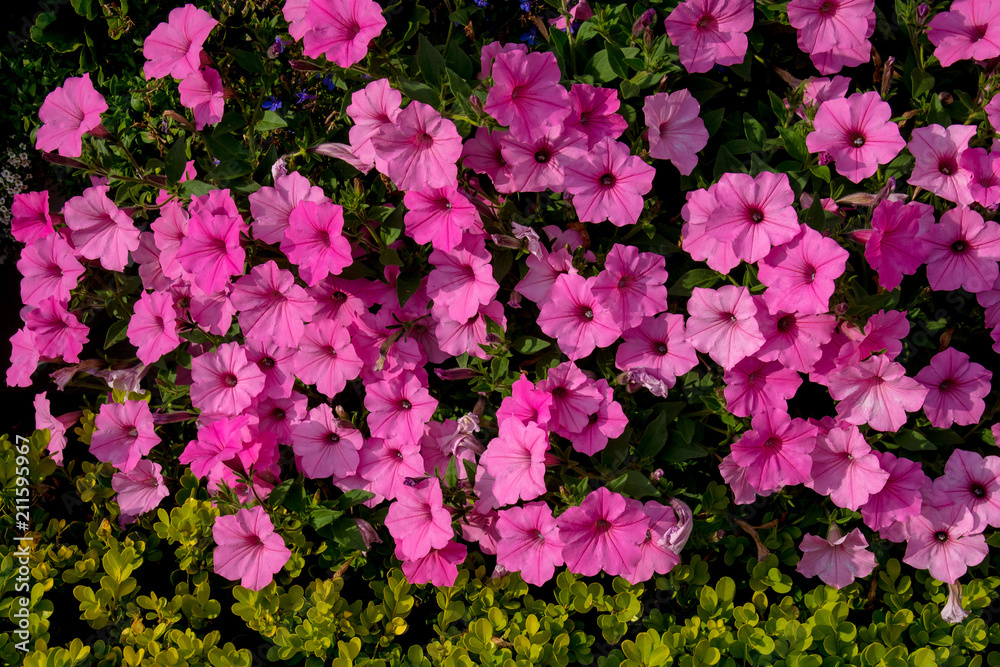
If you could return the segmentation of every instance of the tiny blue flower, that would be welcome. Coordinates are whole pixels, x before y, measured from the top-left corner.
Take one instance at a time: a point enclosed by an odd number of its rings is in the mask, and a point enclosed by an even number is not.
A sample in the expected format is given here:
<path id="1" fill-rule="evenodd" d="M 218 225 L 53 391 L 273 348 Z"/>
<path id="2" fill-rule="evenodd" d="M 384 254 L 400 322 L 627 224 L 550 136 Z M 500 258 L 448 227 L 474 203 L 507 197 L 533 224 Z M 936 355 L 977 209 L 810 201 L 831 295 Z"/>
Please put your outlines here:
<path id="1" fill-rule="evenodd" d="M 531 11 L 531 0 L 520 0 L 520 7 L 522 11 L 527 12 Z"/>
<path id="2" fill-rule="evenodd" d="M 520 38 L 522 42 L 524 42 L 529 45 L 535 45 L 537 38 L 537 31 L 535 27 L 531 27 L 530 32 L 522 34 Z"/>
<path id="3" fill-rule="evenodd" d="M 273 95 L 268 97 L 266 101 L 262 104 L 262 108 L 269 110 L 276 111 L 282 107 L 282 102 L 275 96 Z"/>
<path id="4" fill-rule="evenodd" d="M 481 8 L 485 8 L 488 4 L 488 0 L 474 0 L 475 4 Z"/>
<path id="5" fill-rule="evenodd" d="M 322 83 L 328 90 L 332 91 L 336 88 L 331 75 L 327 75 L 322 79 Z"/>
<path id="6" fill-rule="evenodd" d="M 307 100 L 314 99 L 316 98 L 316 95 L 310 94 L 303 90 L 300 92 L 296 93 L 296 104 L 300 104 Z"/>

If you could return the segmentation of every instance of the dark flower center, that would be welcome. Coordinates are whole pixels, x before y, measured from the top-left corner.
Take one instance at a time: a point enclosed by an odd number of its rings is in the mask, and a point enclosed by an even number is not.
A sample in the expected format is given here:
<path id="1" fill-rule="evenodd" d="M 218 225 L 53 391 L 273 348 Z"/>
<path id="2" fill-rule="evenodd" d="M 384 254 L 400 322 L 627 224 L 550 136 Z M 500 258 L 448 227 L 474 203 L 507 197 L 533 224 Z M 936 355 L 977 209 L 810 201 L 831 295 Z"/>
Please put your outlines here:
<path id="1" fill-rule="evenodd" d="M 865 145 L 866 140 L 864 136 L 859 133 L 854 133 L 851 138 L 851 144 L 855 147 L 859 148 Z"/>
<path id="2" fill-rule="evenodd" d="M 425 131 L 417 135 L 416 138 L 417 148 L 426 148 L 434 143 L 434 138 L 428 133 Z"/>
<path id="3" fill-rule="evenodd" d="M 190 305 L 190 297 L 181 297 L 178 301 L 177 306 L 182 309 L 188 309 Z"/>
<path id="4" fill-rule="evenodd" d="M 668 348 L 666 344 L 660 341 L 656 348 L 657 353 L 661 355 L 666 355 L 668 351 Z"/>
<path id="5" fill-rule="evenodd" d="M 986 495 L 986 491 L 985 487 L 977 483 L 973 483 L 970 490 L 975 497 L 980 498 L 984 498 Z"/>
<path id="6" fill-rule="evenodd" d="M 223 376 L 223 381 L 226 386 L 231 387 L 235 387 L 238 383 L 238 379 L 236 375 L 231 373 L 228 373 Z"/>
<path id="7" fill-rule="evenodd" d="M 583 318 L 589 321 L 593 320 L 594 316 L 593 310 L 588 307 L 583 309 L 581 314 Z"/>
<path id="8" fill-rule="evenodd" d="M 261 361 L 264 366 L 269 368 L 275 366 L 275 360 L 269 356 L 265 356 Z"/>
<path id="9" fill-rule="evenodd" d="M 596 528 L 602 531 L 607 530 L 610 526 L 609 522 L 605 519 L 601 518 L 596 523 Z"/>
<path id="10" fill-rule="evenodd" d="M 818 12 L 821 16 L 828 17 L 834 14 L 837 8 L 837 4 L 830 0 L 826 0 L 828 1 L 822 3 L 818 9 Z"/>
<path id="11" fill-rule="evenodd" d="M 138 436 L 138 433 L 137 428 L 133 427 L 128 432 L 129 436 L 134 438 Z"/>
<path id="12" fill-rule="evenodd" d="M 337 444 L 340 440 L 340 436 L 336 433 L 332 432 L 327 435 L 327 441 L 332 444 Z"/>
<path id="13" fill-rule="evenodd" d="M 614 186 L 616 182 L 616 178 L 613 174 L 607 173 L 600 178 L 600 182 L 602 186 L 606 187 L 610 187 Z"/>
<path id="14" fill-rule="evenodd" d="M 959 240 L 954 242 L 951 246 L 951 250 L 956 253 L 964 253 L 968 248 L 968 244 L 963 240 Z"/>
<path id="15" fill-rule="evenodd" d="M 544 164 L 550 160 L 551 156 L 550 152 L 545 150 L 537 150 L 534 156 L 537 163 Z"/>
<path id="16" fill-rule="evenodd" d="M 286 418 L 286 413 L 283 409 L 279 408 L 274 408 L 271 414 L 274 419 L 281 421 Z"/>
<path id="17" fill-rule="evenodd" d="M 747 212 L 751 221 L 755 224 L 762 222 L 764 218 L 764 213 L 758 208 L 749 208 Z"/>
<path id="18" fill-rule="evenodd" d="M 774 436 L 770 437 L 764 442 L 763 447 L 766 449 L 772 449 L 778 447 L 781 443 L 780 439 Z"/>
<path id="19" fill-rule="evenodd" d="M 793 318 L 789 316 L 781 317 L 777 322 L 776 328 L 780 331 L 784 332 L 790 329 L 793 322 Z"/>
<path id="20" fill-rule="evenodd" d="M 344 292 L 340 291 L 335 291 L 332 296 L 335 301 L 346 301 L 347 296 Z"/>
<path id="21" fill-rule="evenodd" d="M 564 386 L 560 386 L 553 389 L 551 393 L 552 396 L 557 399 L 565 399 L 568 394 L 568 390 Z"/>
<path id="22" fill-rule="evenodd" d="M 510 98 L 512 101 L 518 99 L 522 93 L 525 86 L 521 85 L 518 85 L 513 87 L 510 94 Z"/>
<path id="23" fill-rule="evenodd" d="M 981 25 L 974 25 L 972 28 L 972 34 L 975 38 L 974 41 L 979 41 L 985 38 L 988 29 L 988 25 L 983 24 Z"/>
<path id="24" fill-rule="evenodd" d="M 594 413 L 590 415 L 589 414 L 588 420 L 590 424 L 594 424 L 598 421 L 599 417 L 598 413 Z"/>
<path id="25" fill-rule="evenodd" d="M 717 19 L 713 15 L 705 14 L 696 23 L 696 28 L 700 31 L 714 30 L 717 27 L 718 23 Z"/>
<path id="26" fill-rule="evenodd" d="M 934 538 L 938 541 L 942 543 L 948 541 L 948 533 L 944 531 L 939 531 L 934 534 Z"/>
<path id="27" fill-rule="evenodd" d="M 949 390 L 951 386 L 951 381 L 946 379 L 942 381 L 939 385 L 939 390 L 943 392 Z"/>
<path id="28" fill-rule="evenodd" d="M 954 159 L 950 158 L 942 160 L 939 164 L 939 172 L 944 175 L 949 176 L 955 173 L 958 169 L 957 164 Z"/>
<path id="29" fill-rule="evenodd" d="M 412 409 L 412 404 L 409 400 L 405 399 L 403 399 L 400 404 L 400 407 L 404 410 L 408 410 Z"/>

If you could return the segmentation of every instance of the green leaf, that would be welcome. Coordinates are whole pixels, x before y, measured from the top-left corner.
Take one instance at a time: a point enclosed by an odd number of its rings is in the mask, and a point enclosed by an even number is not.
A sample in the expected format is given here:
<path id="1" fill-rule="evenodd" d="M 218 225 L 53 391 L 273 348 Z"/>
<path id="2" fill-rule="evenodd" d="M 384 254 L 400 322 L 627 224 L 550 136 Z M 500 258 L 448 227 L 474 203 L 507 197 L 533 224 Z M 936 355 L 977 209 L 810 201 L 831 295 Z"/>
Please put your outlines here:
<path id="1" fill-rule="evenodd" d="M 412 99 L 428 104 L 437 108 L 440 104 L 440 99 L 437 91 L 426 84 L 406 79 L 399 79 L 398 84 L 403 93 Z"/>
<path id="2" fill-rule="evenodd" d="M 804 136 L 794 128 L 782 127 L 776 127 L 782 138 L 786 150 L 794 159 L 804 163 L 808 158 L 809 153 L 807 149 Z"/>
<path id="3" fill-rule="evenodd" d="M 180 184 L 180 190 L 181 194 L 184 198 L 204 195 L 216 189 L 214 185 L 198 180 L 191 179 Z"/>
<path id="4" fill-rule="evenodd" d="M 310 525 L 317 529 L 327 526 L 343 515 L 342 511 L 325 508 L 317 508 L 310 513 L 309 518 Z"/>
<path id="5" fill-rule="evenodd" d="M 513 343 L 513 348 L 519 353 L 527 355 L 532 355 L 552 345 L 549 341 L 539 338 L 531 336 L 526 336 L 516 339 Z"/>
<path id="6" fill-rule="evenodd" d="M 183 174 L 187 162 L 186 143 L 186 138 L 180 134 L 174 144 L 168 152 L 166 156 L 166 176 L 169 183 L 178 183 Z"/>
<path id="7" fill-rule="evenodd" d="M 448 44 L 445 55 L 445 61 L 448 68 L 456 73 L 464 80 L 471 80 L 474 75 L 474 67 L 471 60 L 463 48 L 459 45 L 458 41 L 453 39 Z"/>
<path id="8" fill-rule="evenodd" d="M 811 228 L 822 232 L 826 227 L 826 212 L 822 206 L 821 196 L 814 196 L 811 204 L 804 214 L 804 222 Z"/>
<path id="9" fill-rule="evenodd" d="M 127 329 L 129 322 L 124 320 L 119 320 L 110 325 L 107 332 L 104 345 L 104 350 L 108 349 L 117 343 L 125 339 L 127 334 Z"/>
<path id="10" fill-rule="evenodd" d="M 452 489 L 457 488 L 458 482 L 458 476 L 455 456 L 450 456 L 445 475 L 445 484 L 447 487 Z"/>
<path id="11" fill-rule="evenodd" d="M 421 276 L 419 272 L 403 269 L 397 278 L 396 285 L 396 291 L 400 307 L 404 306 L 409 299 L 420 288 Z"/>
<path id="12" fill-rule="evenodd" d="M 345 509 L 358 505 L 374 497 L 374 493 L 357 489 L 353 489 L 345 492 L 339 500 L 338 506 Z"/>
<path id="13" fill-rule="evenodd" d="M 595 80 L 602 83 L 610 81 L 615 78 L 616 74 L 611 67 L 607 50 L 601 50 L 594 55 L 585 68 L 586 73 L 594 76 Z"/>
<path id="14" fill-rule="evenodd" d="M 227 160 L 222 162 L 206 175 L 205 179 L 211 181 L 228 181 L 248 175 L 253 172 L 253 167 L 247 162 L 243 160 Z"/>
<path id="15" fill-rule="evenodd" d="M 919 68 L 914 68 L 911 72 L 911 93 L 914 98 L 919 97 L 924 93 L 932 90 L 935 83 L 935 78 L 924 70 Z"/>
<path id="16" fill-rule="evenodd" d="M 639 455 L 643 457 L 654 457 L 666 445 L 669 434 L 667 430 L 668 419 L 666 414 L 661 412 L 646 428 L 636 450 Z"/>
<path id="17" fill-rule="evenodd" d="M 754 118 L 750 114 L 745 112 L 743 115 L 743 119 L 745 134 L 747 139 L 758 147 L 762 147 L 767 139 L 766 132 L 763 126 Z"/>
<path id="18" fill-rule="evenodd" d="M 430 19 L 430 11 L 425 7 L 419 4 L 413 4 L 413 16 L 410 21 L 406 32 L 402 38 L 401 43 L 408 42 L 417 32 L 420 26 L 429 23 Z"/>
<path id="19" fill-rule="evenodd" d="M 932 451 L 936 449 L 935 445 L 928 440 L 924 435 L 914 430 L 906 429 L 902 429 L 893 439 L 896 445 L 906 450 L 913 451 Z"/>
<path id="20" fill-rule="evenodd" d="M 725 115 L 725 109 L 715 109 L 704 114 L 703 119 L 706 129 L 711 137 L 713 136 L 721 126 Z"/>
<path id="21" fill-rule="evenodd" d="M 442 79 L 445 75 L 446 64 L 444 58 L 435 46 L 425 37 L 423 33 L 418 33 L 418 46 L 416 54 L 416 61 L 424 78 L 431 86 L 436 88 L 440 86 Z"/>
<path id="22" fill-rule="evenodd" d="M 255 130 L 259 132 L 263 132 L 281 128 L 287 127 L 287 122 L 273 110 L 265 110 L 263 117 L 255 126 Z"/>
<path id="23" fill-rule="evenodd" d="M 571 54 L 569 46 L 569 39 L 566 33 L 560 30 L 552 29 L 549 33 L 549 43 L 560 67 L 561 71 L 566 72 L 570 69 L 567 63 L 567 59 Z"/>
<path id="24" fill-rule="evenodd" d="M 97 11 L 94 6 L 95 4 L 95 0 L 71 0 L 71 4 L 76 13 L 87 20 L 93 20 L 97 15 Z"/>
<path id="25" fill-rule="evenodd" d="M 616 45 L 609 43 L 606 48 L 608 63 L 610 68 L 614 74 L 623 79 L 628 79 L 628 69 L 625 61 L 625 57 L 621 49 Z"/>
<path id="26" fill-rule="evenodd" d="M 788 110 L 783 100 L 776 94 L 772 91 L 768 89 L 768 95 L 771 109 L 777 118 L 782 121 L 786 119 L 788 114 Z"/>
<path id="27" fill-rule="evenodd" d="M 81 47 L 83 43 L 76 29 L 78 25 L 76 20 L 65 19 L 61 21 L 56 13 L 51 11 L 39 13 L 29 32 L 30 38 L 38 44 L 45 45 L 59 53 L 66 53 L 71 52 Z"/>
<path id="28" fill-rule="evenodd" d="M 709 288 L 716 284 L 723 276 L 719 273 L 710 269 L 703 269 L 699 268 L 690 270 L 681 276 L 678 280 L 669 290 L 669 294 L 675 296 L 690 296 L 694 287 L 698 287 Z"/>
<path id="29" fill-rule="evenodd" d="M 714 180 L 718 180 L 724 173 L 745 173 L 746 169 L 740 160 L 736 159 L 728 149 L 721 145 L 717 154 L 713 174 Z"/>
<path id="30" fill-rule="evenodd" d="M 263 75 L 265 70 L 263 61 L 259 53 L 237 49 L 228 49 L 228 53 L 232 56 L 235 62 L 243 69 L 252 74 Z"/>

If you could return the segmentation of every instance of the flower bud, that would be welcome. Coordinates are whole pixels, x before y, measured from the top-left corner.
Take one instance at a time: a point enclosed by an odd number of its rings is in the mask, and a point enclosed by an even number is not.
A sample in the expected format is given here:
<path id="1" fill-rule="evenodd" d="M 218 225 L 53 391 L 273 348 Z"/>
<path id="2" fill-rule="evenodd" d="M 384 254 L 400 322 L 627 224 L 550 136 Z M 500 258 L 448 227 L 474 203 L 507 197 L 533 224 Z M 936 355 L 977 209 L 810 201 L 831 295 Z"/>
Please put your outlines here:
<path id="1" fill-rule="evenodd" d="M 646 30 L 645 29 L 651 25 L 655 19 L 656 13 L 654 9 L 650 8 L 645 11 L 634 23 L 632 29 L 632 36 L 637 37 Z"/>

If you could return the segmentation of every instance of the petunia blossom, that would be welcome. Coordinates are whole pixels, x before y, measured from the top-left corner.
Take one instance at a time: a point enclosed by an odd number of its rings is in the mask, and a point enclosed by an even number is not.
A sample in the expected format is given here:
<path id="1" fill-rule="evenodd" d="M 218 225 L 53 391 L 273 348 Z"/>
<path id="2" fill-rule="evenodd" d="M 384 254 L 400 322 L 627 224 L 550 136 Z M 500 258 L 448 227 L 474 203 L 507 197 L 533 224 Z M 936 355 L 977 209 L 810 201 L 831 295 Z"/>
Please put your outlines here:
<path id="1" fill-rule="evenodd" d="M 627 575 L 637 566 L 642 556 L 640 545 L 645 538 L 649 519 L 636 504 L 632 505 L 621 495 L 601 487 L 588 494 L 580 506 L 571 507 L 558 517 L 559 537 L 564 542 L 563 557 L 570 572 L 586 576 L 593 576 L 603 571 L 610 575 Z"/>
<path id="2" fill-rule="evenodd" d="M 814 315 L 829 312 L 829 300 L 836 288 L 835 281 L 844 273 L 849 253 L 833 239 L 824 236 L 807 225 L 802 225 L 799 233 L 788 242 L 775 248 L 759 261 L 759 279 L 768 288 L 762 297 L 771 313 L 795 311 L 804 315 Z"/>
<path id="3" fill-rule="evenodd" d="M 871 267 L 878 272 L 879 286 L 891 291 L 899 286 L 904 275 L 913 275 L 926 260 L 928 249 L 924 237 L 935 221 L 933 206 L 920 202 L 903 202 L 885 199 L 875 207 L 872 215 L 871 230 L 864 230 L 854 233 L 854 238 L 865 243 L 865 257 Z"/>
<path id="4" fill-rule="evenodd" d="M 292 263 L 298 266 L 300 276 L 311 288 L 329 275 L 337 276 L 353 262 L 350 241 L 342 234 L 344 222 L 342 207 L 330 202 L 317 202 L 302 200 L 289 214 L 288 225 L 280 244 L 281 249 Z"/>
<path id="5" fill-rule="evenodd" d="M 324 319 L 306 325 L 291 364 L 294 374 L 305 384 L 315 384 L 318 391 L 331 399 L 341 392 L 346 386 L 348 382 L 357 378 L 361 372 L 363 364 L 357 353 L 350 333 L 345 325 L 336 320 Z"/>
<path id="6" fill-rule="evenodd" d="M 206 413 L 233 416 L 241 414 L 251 403 L 253 398 L 261 392 L 265 381 L 264 374 L 252 363 L 248 361 L 245 350 L 236 342 L 219 345 L 214 352 L 207 352 L 191 359 L 191 373 L 192 383 L 190 393 L 193 406 Z"/>
<path id="7" fill-rule="evenodd" d="M 408 582 L 415 584 L 430 584 L 434 586 L 447 587 L 454 585 L 458 574 L 458 566 L 466 559 L 468 550 L 465 545 L 450 540 L 442 549 L 433 549 L 424 557 L 414 560 L 408 560 L 400 550 L 398 543 L 395 552 L 396 557 L 402 560 L 402 570 Z"/>
<path id="8" fill-rule="evenodd" d="M 809 485 L 819 494 L 829 495 L 835 505 L 856 511 L 869 500 L 870 496 L 882 490 L 891 475 L 882 469 L 877 458 L 872 455 L 870 447 L 855 425 L 833 427 L 828 433 L 819 435 L 816 448 L 812 453 L 811 481 Z"/>
<path id="9" fill-rule="evenodd" d="M 685 222 L 682 228 L 682 249 L 697 261 L 705 261 L 709 267 L 721 273 L 727 274 L 740 263 L 740 259 L 735 252 L 732 244 L 718 239 L 708 232 L 709 221 L 713 219 L 720 205 L 715 196 L 718 183 L 709 188 L 686 192 L 686 202 L 681 209 L 681 215 Z"/>
<path id="10" fill-rule="evenodd" d="M 363 440 L 361 433 L 349 423 L 335 417 L 330 406 L 326 404 L 321 404 L 309 411 L 307 419 L 291 425 L 293 449 L 297 458 L 299 468 L 305 476 L 313 479 L 320 478 L 343 478 L 351 476 L 357 472 Z"/>
<path id="11" fill-rule="evenodd" d="M 688 303 L 687 339 L 695 349 L 708 354 L 726 370 L 733 367 L 743 359 L 759 350 L 765 342 L 755 318 L 757 308 L 748 289 L 733 285 L 726 285 L 717 290 L 695 287 Z"/>
<path id="12" fill-rule="evenodd" d="M 39 239 L 52 235 L 54 231 L 52 215 L 49 210 L 49 195 L 48 190 L 19 193 L 14 193 L 10 208 L 11 220 L 11 234 L 15 240 L 28 245 Z"/>
<path id="13" fill-rule="evenodd" d="M 930 226 L 923 239 L 928 248 L 927 261 L 927 275 L 931 288 L 935 290 L 953 290 L 961 287 L 969 292 L 976 293 L 990 289 L 1000 274 L 1000 224 L 992 220 L 985 221 L 979 213 L 962 205 L 945 212 L 938 223 Z"/>
<path id="14" fill-rule="evenodd" d="M 755 414 L 751 422 L 751 430 L 746 432 L 731 446 L 733 462 L 745 469 L 746 481 L 760 494 L 765 494 L 788 485 L 802 484 L 810 479 L 811 460 L 810 453 L 815 446 L 818 428 L 802 419 L 791 419 L 785 411 L 769 408 Z"/>
<path id="15" fill-rule="evenodd" d="M 882 470 L 890 474 L 885 484 L 878 492 L 870 495 L 868 501 L 860 508 L 865 524 L 874 530 L 883 531 L 891 527 L 897 522 L 905 522 L 920 513 L 923 489 L 929 480 L 923 472 L 920 464 L 909 459 L 873 450 L 872 455 L 876 457 Z"/>
<path id="16" fill-rule="evenodd" d="M 462 141 L 452 120 L 443 118 L 432 106 L 413 100 L 396 118 L 394 123 L 384 128 L 371 139 L 377 158 L 384 161 L 385 173 L 400 190 L 422 190 L 430 188 L 456 187 L 458 170 L 456 164 L 462 153 Z"/>
<path id="17" fill-rule="evenodd" d="M 569 101 L 573 110 L 563 123 L 564 127 L 582 132 L 587 136 L 588 146 L 591 149 L 604 138 L 618 139 L 629 125 L 618 112 L 620 105 L 617 90 L 613 89 L 574 83 L 569 92 Z"/>
<path id="18" fill-rule="evenodd" d="M 887 355 L 880 354 L 833 373 L 829 379 L 831 396 L 838 401 L 837 412 L 841 419 L 856 425 L 869 424 L 874 430 L 895 432 L 907 421 L 906 412 L 912 412 L 920 409 L 929 390 L 915 380 L 906 376 L 902 365 L 891 361 Z"/>
<path id="19" fill-rule="evenodd" d="M 686 88 L 670 93 L 659 93 L 647 96 L 643 104 L 644 119 L 648 129 L 649 155 L 654 158 L 670 160 L 682 175 L 689 175 L 698 162 L 697 154 L 707 145 L 709 134 L 700 115 L 700 105 Z"/>
<path id="20" fill-rule="evenodd" d="M 776 361 L 764 362 L 755 357 L 747 357 L 725 372 L 723 379 L 725 386 L 724 394 L 728 411 L 737 416 L 748 417 L 770 408 L 787 410 L 787 400 L 793 398 L 802 382 L 800 375 L 794 370 L 786 368 Z"/>
<path id="21" fill-rule="evenodd" d="M 43 122 L 36 135 L 35 148 L 42 151 L 55 152 L 64 157 L 80 157 L 82 153 L 82 136 L 88 132 L 95 130 L 101 126 L 101 114 L 107 111 L 108 107 L 103 96 L 94 89 L 89 72 L 80 77 L 72 77 L 65 79 L 62 85 L 56 88 L 47 95 L 39 111 L 39 119 Z"/>
<path id="22" fill-rule="evenodd" d="M 312 185 L 307 178 L 297 171 L 277 177 L 274 187 L 265 186 L 248 195 L 254 236 L 258 240 L 270 244 L 281 243 L 288 228 L 290 213 L 303 201 L 320 203 L 329 201 L 321 187 Z"/>
<path id="23" fill-rule="evenodd" d="M 874 0 L 791 0 L 787 7 L 789 23 L 798 30 L 797 40 L 799 48 L 806 53 L 826 52 L 836 47 L 849 47 L 859 44 L 867 39 L 868 16 L 874 14 Z"/>
<path id="24" fill-rule="evenodd" d="M 110 463 L 123 472 L 129 472 L 135 467 L 141 458 L 160 442 L 160 438 L 155 434 L 153 418 L 147 403 L 141 400 L 130 400 L 123 403 L 103 403 L 94 419 L 95 432 L 91 435 L 89 448 L 91 453 L 100 460 Z"/>
<path id="25" fill-rule="evenodd" d="M 580 275 L 563 274 L 557 278 L 546 301 L 542 303 L 537 321 L 542 331 L 556 340 L 561 350 L 573 361 L 589 355 L 596 347 L 607 347 L 616 341 L 622 332 L 612 315 L 600 302 L 593 293 L 593 282 Z"/>
<path id="26" fill-rule="evenodd" d="M 405 233 L 419 244 L 431 243 L 435 249 L 448 252 L 460 244 L 464 236 L 482 228 L 480 216 L 474 204 L 461 192 L 454 187 L 445 187 L 409 191 L 404 194 L 404 200 L 407 210 L 404 214 Z"/>
<path id="27" fill-rule="evenodd" d="M 117 472 L 112 476 L 111 485 L 116 494 L 115 499 L 121 511 L 121 518 L 124 523 L 132 523 L 139 515 L 144 514 L 158 507 L 162 500 L 171 494 L 164 482 L 160 464 L 142 458 L 130 472 Z"/>
<path id="28" fill-rule="evenodd" d="M 690 74 L 706 72 L 716 65 L 730 66 L 743 62 L 748 44 L 747 32 L 752 28 L 754 21 L 753 2 L 749 0 L 686 0 L 675 7 L 665 21 L 666 31 L 672 43 L 678 46 L 681 62 Z"/>
<path id="29" fill-rule="evenodd" d="M 766 256 L 772 247 L 786 243 L 800 232 L 798 217 L 793 207 L 794 197 L 787 175 L 763 171 L 755 177 L 740 173 L 725 173 L 715 187 L 714 194 L 719 206 L 707 223 L 707 232 L 720 241 L 731 245 L 736 256 L 745 261 L 753 263 Z"/>
<path id="30" fill-rule="evenodd" d="M 939 428 L 949 428 L 954 424 L 966 426 L 978 423 L 986 409 L 984 398 L 990 393 L 992 373 L 983 366 L 970 360 L 968 355 L 953 348 L 949 348 L 933 356 L 929 365 L 916 374 L 915 379 L 926 387 L 928 392 L 923 405 L 924 411 L 933 426 Z"/>
<path id="31" fill-rule="evenodd" d="M 218 292 L 224 289 L 232 276 L 241 275 L 244 271 L 246 253 L 240 244 L 240 233 L 246 231 L 247 226 L 239 216 L 211 214 L 191 215 L 187 234 L 182 240 L 176 257 L 185 270 L 194 275 L 197 286 L 206 293 Z"/>
<path id="32" fill-rule="evenodd" d="M 876 566 L 875 555 L 867 548 L 869 544 L 859 529 L 855 528 L 846 535 L 842 534 L 835 523 L 831 522 L 826 539 L 810 534 L 804 534 L 800 545 L 803 555 L 796 567 L 797 571 L 805 577 L 818 577 L 829 586 L 840 589 L 852 584 L 856 578 L 869 576 Z"/>
<path id="33" fill-rule="evenodd" d="M 881 164 L 888 164 L 906 145 L 896 125 L 889 120 L 892 115 L 891 107 L 881 99 L 878 92 L 871 91 L 864 93 L 856 93 L 847 98 L 828 100 L 821 105 L 813 121 L 815 130 L 805 137 L 807 148 L 811 153 L 825 152 L 831 155 L 836 163 L 837 172 L 855 183 L 873 175 Z"/>
<path id="34" fill-rule="evenodd" d="M 45 298 L 52 297 L 67 304 L 70 300 L 71 292 L 77 285 L 85 270 L 76 257 L 74 250 L 60 234 L 52 234 L 34 240 L 24 248 L 16 265 L 21 276 L 20 289 L 21 299 L 24 305 L 37 307 Z"/>
<path id="35" fill-rule="evenodd" d="M 686 373 L 698 364 L 697 354 L 686 338 L 683 314 L 664 313 L 654 318 L 645 318 L 638 326 L 624 331 L 622 344 L 617 348 L 615 362 L 616 367 L 621 370 L 640 370 L 652 375 L 670 387 L 675 383 L 677 377 Z"/>
<path id="36" fill-rule="evenodd" d="M 65 222 L 72 232 L 71 236 L 73 244 L 80 254 L 88 259 L 99 260 L 101 266 L 111 271 L 123 271 L 128 261 L 128 253 L 139 248 L 139 232 L 130 216 L 114 204 L 108 196 L 109 185 L 96 185 L 86 189 L 82 195 L 74 197 L 67 202 L 64 208 Z"/>
<path id="37" fill-rule="evenodd" d="M 935 47 L 934 56 L 939 60 L 942 67 L 947 67 L 959 60 L 971 59 L 977 61 L 985 61 L 1000 56 L 1000 7 L 989 0 L 954 0 L 947 11 L 936 14 L 927 25 L 927 37 Z"/>
<path id="38" fill-rule="evenodd" d="M 951 453 L 945 467 L 944 475 L 934 480 L 932 490 L 927 501 L 938 508 L 953 504 L 968 508 L 980 526 L 1000 527 L 1000 457 L 993 455 L 984 457 L 974 452 L 957 449 Z"/>
<path id="39" fill-rule="evenodd" d="M 145 38 L 143 45 L 143 54 L 146 59 L 143 69 L 146 80 L 156 79 L 171 76 L 176 79 L 184 79 L 199 69 L 203 45 L 209 34 L 218 23 L 208 12 L 190 4 L 170 10 L 167 22 L 161 23 Z"/>
<path id="40" fill-rule="evenodd" d="M 255 266 L 252 271 L 234 284 L 230 298 L 233 305 L 239 312 L 239 324 L 246 338 L 266 344 L 272 343 L 289 347 L 295 346 L 302 337 L 305 323 L 311 320 L 317 307 L 302 287 L 294 284 L 294 276 L 290 271 L 278 268 L 276 262 L 270 260 L 266 263 Z"/>
<path id="41" fill-rule="evenodd" d="M 396 541 L 398 550 L 406 560 L 413 560 L 424 557 L 434 549 L 443 549 L 454 536 L 450 514 L 443 504 L 442 490 L 438 479 L 432 478 L 411 486 L 403 485 L 395 501 L 390 505 L 384 523 Z"/>
<path id="42" fill-rule="evenodd" d="M 217 517 L 212 528 L 213 538 L 217 545 L 213 554 L 213 567 L 216 574 L 233 581 L 239 580 L 243 587 L 255 591 L 261 590 L 273 581 L 273 576 L 281 570 L 291 557 L 291 552 L 285 545 L 283 538 L 275 532 L 272 521 L 262 506 L 258 505 L 250 509 L 240 509 L 233 515 Z"/>
<path id="43" fill-rule="evenodd" d="M 134 313 L 128 324 L 127 335 L 130 342 L 138 348 L 137 356 L 144 364 L 151 365 L 180 345 L 181 340 L 177 332 L 177 321 L 178 314 L 170 294 L 162 292 L 143 293 L 134 305 Z"/>
<path id="44" fill-rule="evenodd" d="M 518 500 L 531 500 L 545 493 L 545 454 L 549 447 L 548 434 L 532 422 L 524 423 L 516 419 L 508 419 L 500 424 L 498 437 L 491 440 L 478 461 L 496 480 L 491 491 L 501 505 L 515 504 Z"/>
<path id="45" fill-rule="evenodd" d="M 517 138 L 528 138 L 540 131 L 559 127 L 571 112 L 568 92 L 559 83 L 562 75 L 554 53 L 513 50 L 497 54 L 491 72 L 494 84 L 489 90 L 483 110 L 503 125 L 507 125 Z"/>
<path id="46" fill-rule="evenodd" d="M 311 0 L 303 17 L 306 29 L 303 39 L 303 53 L 310 58 L 317 58 L 322 55 L 339 67 L 348 68 L 364 59 L 368 53 L 370 42 L 380 34 L 387 24 L 386 20 L 382 15 L 382 7 L 372 0 Z"/>
<path id="47" fill-rule="evenodd" d="M 549 506 L 544 502 L 532 502 L 520 507 L 514 507 L 500 511 L 496 526 L 500 538 L 497 544 L 497 563 L 514 572 L 519 572 L 526 583 L 541 586 L 554 576 L 555 568 L 564 564 L 562 553 L 563 542 L 560 537 L 557 523 Z"/>
<path id="48" fill-rule="evenodd" d="M 936 509 L 924 506 L 920 514 L 908 521 L 907 549 L 902 561 L 916 568 L 927 569 L 931 577 L 952 585 L 967 572 L 968 567 L 979 565 L 988 555 L 988 548 L 982 531 L 985 526 L 976 526 L 976 520 L 967 507 L 955 504 Z"/>
<path id="49" fill-rule="evenodd" d="M 970 188 L 971 172 L 961 166 L 962 155 L 969 147 L 969 141 L 977 134 L 977 126 L 953 124 L 945 128 L 938 124 L 931 124 L 913 130 L 907 147 L 916 160 L 908 181 L 908 185 L 921 187 L 944 199 L 966 206 L 974 203 Z"/>
<path id="50" fill-rule="evenodd" d="M 417 443 L 427 423 L 438 405 L 438 401 L 431 396 L 417 374 L 405 372 L 399 375 L 368 385 L 364 400 L 365 409 L 369 410 L 368 423 L 373 437 L 398 440 L 405 443 Z"/>
<path id="51" fill-rule="evenodd" d="M 215 125 L 222 119 L 224 110 L 225 98 L 224 86 L 219 72 L 212 68 L 206 67 L 187 74 L 178 87 L 182 106 L 191 109 L 195 120 L 195 130 L 202 131 L 206 125 Z"/>
<path id="52" fill-rule="evenodd" d="M 636 223 L 643 209 L 644 197 L 651 189 L 655 170 L 639 158 L 631 155 L 627 145 L 606 137 L 596 144 L 582 159 L 567 164 L 565 168 L 565 190 L 573 195 L 573 205 L 579 219 L 584 222 L 601 222 L 607 220 L 617 227 Z"/>

